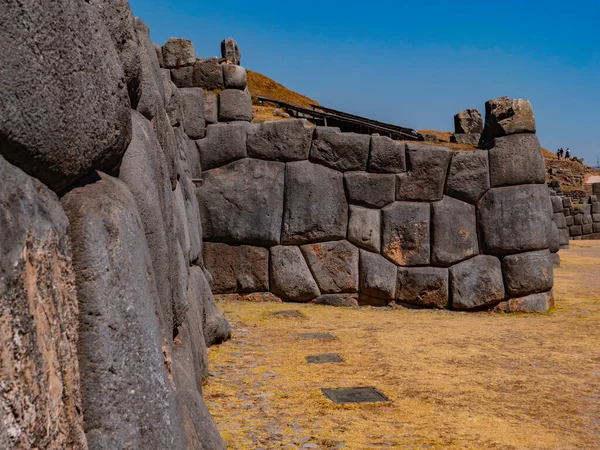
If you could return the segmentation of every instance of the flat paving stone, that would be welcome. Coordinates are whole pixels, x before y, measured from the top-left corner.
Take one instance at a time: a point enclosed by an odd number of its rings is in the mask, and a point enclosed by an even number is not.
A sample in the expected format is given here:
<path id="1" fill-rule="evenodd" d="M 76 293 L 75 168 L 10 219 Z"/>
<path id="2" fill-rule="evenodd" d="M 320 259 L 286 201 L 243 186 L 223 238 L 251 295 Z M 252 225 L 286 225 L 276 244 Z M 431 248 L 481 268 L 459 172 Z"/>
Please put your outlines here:
<path id="1" fill-rule="evenodd" d="M 302 333 L 298 335 L 298 336 L 303 339 L 310 339 L 325 340 L 329 340 L 336 339 L 336 338 L 333 334 L 329 333 Z"/>
<path id="2" fill-rule="evenodd" d="M 355 387 L 351 388 L 339 388 L 321 389 L 325 396 L 336 404 L 355 403 L 365 403 L 390 402 L 389 398 L 375 387 Z"/>
<path id="3" fill-rule="evenodd" d="M 340 363 L 344 361 L 341 356 L 336 353 L 332 353 L 328 354 L 325 354 L 306 356 L 307 363 L 312 364 L 337 363 Z"/>
<path id="4" fill-rule="evenodd" d="M 273 316 L 296 317 L 304 317 L 304 315 L 298 310 L 287 310 L 283 311 L 272 312 L 268 315 Z"/>

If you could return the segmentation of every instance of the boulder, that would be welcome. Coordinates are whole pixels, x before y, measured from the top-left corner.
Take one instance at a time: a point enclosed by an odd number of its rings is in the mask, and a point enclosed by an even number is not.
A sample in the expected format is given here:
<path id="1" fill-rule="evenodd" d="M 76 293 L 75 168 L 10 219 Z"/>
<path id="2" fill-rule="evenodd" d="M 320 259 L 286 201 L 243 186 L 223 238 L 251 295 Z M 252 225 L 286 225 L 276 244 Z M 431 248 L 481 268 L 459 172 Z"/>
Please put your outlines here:
<path id="1" fill-rule="evenodd" d="M 510 312 L 537 312 L 544 313 L 549 311 L 554 305 L 554 295 L 552 290 L 550 292 L 534 294 L 528 296 L 510 299 L 501 303 L 494 309 L 495 311 Z"/>
<path id="2" fill-rule="evenodd" d="M 445 194 L 467 202 L 475 204 L 490 187 L 488 151 L 482 150 L 476 151 L 462 151 L 453 153 L 446 185 L 445 190 Z"/>
<path id="3" fill-rule="evenodd" d="M 204 105 L 205 109 L 204 112 L 204 116 L 206 124 L 218 124 L 218 99 L 217 95 L 213 92 L 208 91 L 204 93 Z"/>
<path id="4" fill-rule="evenodd" d="M 396 279 L 397 267 L 392 263 L 378 253 L 373 253 L 364 250 L 360 250 L 360 265 L 359 269 L 360 275 L 360 292 L 371 297 L 375 297 L 390 300 L 394 298 L 396 291 Z"/>
<path id="5" fill-rule="evenodd" d="M 545 292 L 551 290 L 553 286 L 553 267 L 551 253 L 547 250 L 543 250 L 506 256 L 503 260 L 503 266 L 504 278 L 507 292 L 511 296 L 523 296 L 536 293 Z"/>
<path id="6" fill-rule="evenodd" d="M 481 134 L 477 134 L 471 133 L 468 134 L 464 133 L 456 133 L 450 136 L 450 142 L 465 145 L 470 145 L 477 146 L 481 138 Z"/>
<path id="7" fill-rule="evenodd" d="M 449 266 L 478 254 L 479 250 L 475 206 L 450 197 L 445 196 L 442 201 L 433 203 L 431 212 L 432 234 L 431 262 L 435 265 L 444 266 Z"/>
<path id="8" fill-rule="evenodd" d="M 483 129 L 483 123 L 481 113 L 476 109 L 467 109 L 460 112 L 454 116 L 454 125 L 456 134 L 481 134 Z"/>
<path id="9" fill-rule="evenodd" d="M 432 267 L 412 267 L 408 268 L 400 267 L 397 270 L 397 287 L 394 299 L 398 302 L 411 304 L 423 307 L 434 308 L 447 308 L 449 304 L 449 292 L 448 269 Z"/>
<path id="10" fill-rule="evenodd" d="M 447 170 L 452 155 L 451 151 L 446 148 L 407 143 L 407 164 L 408 172 L 398 174 L 396 184 L 396 200 L 407 201 L 436 201 L 441 200 L 443 196 Z"/>
<path id="11" fill-rule="evenodd" d="M 0 321 L 0 344 L 2 362 L 0 366 L 0 448 L 6 449 L 87 448 L 83 426 L 77 346 L 79 310 L 68 233 L 69 222 L 56 195 L 40 182 L 13 166 L 0 156 L 0 227 L 2 234 L 0 241 Z"/>
<path id="12" fill-rule="evenodd" d="M 195 51 L 193 44 L 190 40 L 181 38 L 171 37 L 162 47 L 163 67 L 170 69 L 174 69 L 186 66 L 192 66 L 196 61 Z"/>
<path id="13" fill-rule="evenodd" d="M 264 122 L 254 127 L 247 140 L 247 150 L 249 156 L 261 159 L 284 161 L 296 161 L 309 159 L 308 158 L 315 127 L 309 125 L 305 119 L 292 119 L 290 120 L 272 121 Z"/>
<path id="14" fill-rule="evenodd" d="M 213 293 L 245 293 L 269 291 L 269 252 L 266 248 L 247 246 L 230 246 L 226 244 L 206 242 L 204 246 L 204 261 L 206 269 L 210 272 L 213 278 L 211 285 Z"/>
<path id="15" fill-rule="evenodd" d="M 253 117 L 252 103 L 250 93 L 246 91 L 235 89 L 224 89 L 219 96 L 219 121 L 223 122 L 242 121 L 251 122 Z"/>
<path id="16" fill-rule="evenodd" d="M 485 125 L 482 137 L 483 142 L 491 142 L 493 138 L 520 133 L 536 133 L 536 125 L 534 116 L 530 102 L 522 99 L 510 99 L 507 97 L 502 97 L 486 102 L 485 108 L 486 110 Z"/>
<path id="17" fill-rule="evenodd" d="M 563 229 L 566 228 L 566 220 L 564 215 L 561 211 L 560 213 L 554 213 L 553 216 L 553 220 L 556 225 L 559 229 Z"/>
<path id="18" fill-rule="evenodd" d="M 336 170 L 343 171 L 353 171 L 366 170 L 369 153 L 370 143 L 371 136 L 353 133 L 342 133 L 338 128 L 326 127 L 316 127 L 315 133 L 310 152 L 310 160 L 317 163 L 322 164 Z"/>
<path id="19" fill-rule="evenodd" d="M 320 292 L 300 249 L 295 246 L 275 246 L 270 249 L 271 263 L 270 273 L 271 285 L 271 291 L 275 294 L 287 300 L 302 302 L 307 302 L 319 296 Z"/>
<path id="20" fill-rule="evenodd" d="M 426 265 L 430 264 L 430 205 L 425 203 L 401 202 L 395 202 L 382 210 L 382 254 L 396 264 L 402 266 Z"/>
<path id="21" fill-rule="evenodd" d="M 40 7 L 39 2 L 29 0 L 5 4 L 0 11 L 0 38 L 5 62 L 0 70 L 0 154 L 9 162 L 35 177 L 57 192 L 94 169 L 113 170 L 119 163 L 131 139 L 130 104 L 125 76 L 119 55 L 96 7 L 86 2 L 81 3 L 59 0 Z"/>
<path id="22" fill-rule="evenodd" d="M 180 90 L 182 102 L 183 116 L 183 124 L 185 132 L 190 139 L 199 139 L 205 137 L 206 125 L 204 118 L 205 109 L 204 108 L 204 91 L 199 88 L 182 88 Z"/>
<path id="23" fill-rule="evenodd" d="M 157 44 L 153 44 L 153 46 L 155 50 L 156 56 L 158 60 L 160 68 L 163 69 L 165 68 L 164 64 L 164 60 L 162 52 L 162 48 L 161 46 Z M 169 72 L 169 79 L 170 77 L 170 70 Z"/>
<path id="24" fill-rule="evenodd" d="M 551 206 L 545 185 L 525 185 L 490 189 L 479 202 L 478 209 L 480 238 L 481 246 L 488 252 L 494 254 L 507 254 L 546 249 L 548 245 L 548 234 L 551 223 Z"/>
<path id="25" fill-rule="evenodd" d="M 423 140 L 426 142 L 432 142 L 436 143 L 439 142 L 439 139 L 437 135 L 432 133 L 427 133 L 423 134 Z"/>
<path id="26" fill-rule="evenodd" d="M 348 229 L 348 240 L 354 244 L 364 249 L 379 253 L 381 245 L 381 214 L 379 210 L 374 210 L 352 205 L 350 207 Z"/>
<path id="27" fill-rule="evenodd" d="M 358 302 L 359 294 L 326 294 L 320 296 L 315 299 L 312 303 L 323 305 L 335 306 L 340 307 L 358 307 L 359 303 Z"/>
<path id="28" fill-rule="evenodd" d="M 249 124 L 241 123 L 236 123 L 232 124 L 223 124 L 209 125 L 206 130 L 206 138 L 196 141 L 199 151 L 201 167 L 204 171 L 223 166 L 233 161 L 247 157 L 246 143 L 248 132 L 251 129 Z"/>
<path id="29" fill-rule="evenodd" d="M 197 188 L 197 192 L 202 221 L 204 240 L 253 245 L 276 245 L 280 243 L 280 239 L 283 210 L 285 165 L 281 163 L 249 159 L 244 159 L 229 164 L 224 167 L 203 172 L 203 184 Z M 290 191 L 289 184 L 286 193 Z"/>
<path id="30" fill-rule="evenodd" d="M 231 326 L 221 311 L 217 307 L 207 276 L 206 270 L 204 270 L 201 276 L 198 277 L 200 291 L 202 292 L 201 297 L 203 301 L 204 314 L 203 329 L 204 338 L 207 346 L 211 346 L 219 344 L 231 338 Z"/>
<path id="31" fill-rule="evenodd" d="M 405 152 L 406 144 L 403 142 L 396 141 L 384 136 L 371 136 L 371 149 L 368 167 L 368 172 L 395 173 L 406 172 Z"/>
<path id="32" fill-rule="evenodd" d="M 535 134 L 518 134 L 493 139 L 493 146 L 489 151 L 490 179 L 492 187 L 496 187 L 525 184 L 545 184 L 545 164 L 538 138 Z"/>
<path id="33" fill-rule="evenodd" d="M 563 202 L 563 198 L 558 196 L 552 196 L 551 199 L 554 214 L 559 213 L 560 213 L 564 215 L 563 210 L 564 212 Z"/>
<path id="34" fill-rule="evenodd" d="M 247 77 L 246 70 L 242 67 L 238 65 L 233 65 L 225 64 L 221 66 L 223 73 L 224 85 L 225 89 L 234 89 L 245 90 L 247 87 Z"/>
<path id="35" fill-rule="evenodd" d="M 359 279 L 359 249 L 345 240 L 339 241 L 309 244 L 301 247 L 301 250 L 322 294 L 326 294 L 349 293 L 358 292 Z"/>
<path id="36" fill-rule="evenodd" d="M 286 172 L 285 207 L 281 243 L 286 244 L 298 244 L 342 239 L 346 238 L 348 207 L 345 199 L 342 174 L 328 168 L 305 161 L 287 163 Z"/>
<path id="37" fill-rule="evenodd" d="M 573 237 L 582 236 L 583 233 L 581 225 L 575 225 L 570 227 L 569 226 L 570 236 Z"/>
<path id="38" fill-rule="evenodd" d="M 345 186 L 349 203 L 374 208 L 381 208 L 393 202 L 395 198 L 395 175 L 391 174 L 382 174 L 362 172 L 346 172 L 344 175 Z"/>
<path id="39" fill-rule="evenodd" d="M 500 262 L 497 257 L 486 255 L 480 255 L 455 265 L 449 269 L 452 303 L 452 308 L 458 310 L 466 310 L 482 308 L 496 304 L 503 300 L 505 296 L 505 292 L 501 266 Z"/>
<path id="40" fill-rule="evenodd" d="M 565 222 L 567 227 L 573 226 L 574 224 L 574 217 L 569 215 L 570 216 L 565 216 Z"/>
<path id="41" fill-rule="evenodd" d="M 235 40 L 231 38 L 227 38 L 221 42 L 221 53 L 223 58 L 224 58 L 232 64 L 239 65 L 241 62 L 241 53 Z"/>

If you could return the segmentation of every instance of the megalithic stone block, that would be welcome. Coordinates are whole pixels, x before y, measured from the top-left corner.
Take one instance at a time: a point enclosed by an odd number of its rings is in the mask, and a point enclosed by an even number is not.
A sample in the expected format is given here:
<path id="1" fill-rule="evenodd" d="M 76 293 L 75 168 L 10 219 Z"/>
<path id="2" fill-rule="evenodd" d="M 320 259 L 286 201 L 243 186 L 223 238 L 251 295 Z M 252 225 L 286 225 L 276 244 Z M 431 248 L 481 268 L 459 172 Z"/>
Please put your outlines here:
<path id="1" fill-rule="evenodd" d="M 270 261 L 270 266 L 271 291 L 284 299 L 301 302 L 307 302 L 312 300 L 320 295 L 319 289 L 312 275 L 299 247 L 293 246 L 275 246 L 270 249 L 271 256 Z"/>
<path id="2" fill-rule="evenodd" d="M 449 292 L 448 269 L 435 267 L 399 267 L 397 275 L 397 289 L 395 298 L 397 302 L 407 303 L 423 307 L 434 308 L 447 308 L 449 305 Z"/>
<path id="3" fill-rule="evenodd" d="M 318 285 L 322 294 L 347 293 L 351 293 L 358 292 L 359 282 L 359 249 L 344 239 L 339 241 L 309 244 L 302 246 L 301 250 Z"/>
<path id="4" fill-rule="evenodd" d="M 405 201 L 437 201 L 442 199 L 446 180 L 446 176 L 452 152 L 445 148 L 408 143 L 407 146 L 407 167 L 408 171 L 397 175 L 396 188 L 396 200 Z"/>
<path id="5" fill-rule="evenodd" d="M 500 260 L 494 256 L 484 255 L 480 255 L 453 266 L 449 269 L 452 303 L 453 309 L 462 310 L 467 310 L 485 307 L 499 303 L 505 298 L 505 291 Z"/>
<path id="6" fill-rule="evenodd" d="M 506 256 L 503 260 L 503 267 L 504 277 L 506 284 L 506 289 L 509 295 L 514 297 L 549 291 L 553 285 L 553 271 L 551 253 L 547 249 L 542 251 L 530 252 Z"/>
<path id="7" fill-rule="evenodd" d="M 328 127 L 317 127 L 314 136 L 310 153 L 310 160 L 317 163 L 325 165 L 333 169 L 341 171 L 353 171 L 366 170 L 369 152 L 371 136 L 353 133 L 341 133 L 339 129 Z"/>
<path id="8" fill-rule="evenodd" d="M 475 204 L 490 187 L 488 151 L 482 150 L 476 151 L 462 151 L 453 153 L 445 189 L 445 194 L 467 202 Z"/>
<path id="9" fill-rule="evenodd" d="M 538 138 L 535 134 L 518 134 L 494 139 L 493 146 L 489 151 L 490 178 L 492 187 L 528 184 L 545 184 L 545 164 Z"/>
<path id="10" fill-rule="evenodd" d="M 402 266 L 428 265 L 430 261 L 430 205 L 426 203 L 404 202 L 395 202 L 382 210 L 382 252 L 384 256 L 396 264 Z"/>
<path id="11" fill-rule="evenodd" d="M 490 142 L 493 138 L 520 133 L 536 133 L 536 124 L 532 108 L 529 101 L 522 99 L 511 99 L 507 97 L 501 97 L 486 102 L 485 125 L 483 132 L 482 139 L 485 142 Z"/>
<path id="12" fill-rule="evenodd" d="M 251 122 L 253 117 L 252 102 L 250 92 L 236 89 L 224 89 L 219 95 L 219 122 L 244 121 Z"/>
<path id="13" fill-rule="evenodd" d="M 467 109 L 457 113 L 454 117 L 455 133 L 460 134 L 481 134 L 483 129 L 483 122 L 481 114 L 478 109 Z"/>

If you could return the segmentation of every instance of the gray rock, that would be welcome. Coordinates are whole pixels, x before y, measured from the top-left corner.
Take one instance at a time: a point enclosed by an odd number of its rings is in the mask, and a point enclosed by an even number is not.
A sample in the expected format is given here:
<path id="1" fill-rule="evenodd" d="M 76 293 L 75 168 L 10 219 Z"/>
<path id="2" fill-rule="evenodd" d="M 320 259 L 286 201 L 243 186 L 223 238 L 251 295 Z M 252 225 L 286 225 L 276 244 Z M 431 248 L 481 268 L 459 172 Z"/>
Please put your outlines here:
<path id="1" fill-rule="evenodd" d="M 285 205 L 282 234 L 281 240 L 283 244 L 297 244 L 342 239 L 346 237 L 348 209 L 344 193 L 343 180 L 343 174 L 325 167 L 305 161 L 286 163 L 286 174 Z"/>
<path id="2" fill-rule="evenodd" d="M 435 265 L 449 266 L 478 254 L 479 252 L 475 206 L 450 197 L 445 196 L 442 201 L 433 203 L 431 212 L 432 234 L 431 263 Z"/>
<path id="3" fill-rule="evenodd" d="M 231 338 L 231 326 L 222 312 L 218 308 L 208 282 L 205 271 L 202 275 L 198 277 L 199 287 L 202 293 L 201 296 L 203 300 L 204 316 L 203 328 L 204 338 L 207 346 L 211 346 L 219 344 Z"/>
<path id="4" fill-rule="evenodd" d="M 552 253 L 551 256 L 552 264 L 553 268 L 560 268 L 561 266 L 561 259 L 559 253 Z"/>
<path id="5" fill-rule="evenodd" d="M 185 138 L 185 146 L 184 150 L 189 170 L 189 178 L 199 179 L 202 175 L 202 169 L 200 159 L 200 155 L 197 143 L 189 138 Z"/>
<path id="6" fill-rule="evenodd" d="M 252 103 L 250 93 L 246 91 L 234 89 L 224 89 L 219 95 L 219 121 L 223 122 L 240 121 L 252 121 L 253 116 Z"/>
<path id="7" fill-rule="evenodd" d="M 486 102 L 485 126 L 483 132 L 482 141 L 489 142 L 494 138 L 519 133 L 536 133 L 536 125 L 534 115 L 529 101 L 521 99 L 510 99 L 507 97 L 502 97 Z"/>
<path id="8" fill-rule="evenodd" d="M 432 267 L 415 267 L 407 268 L 399 267 L 397 270 L 397 287 L 395 298 L 397 302 L 412 304 L 424 307 L 437 308 L 447 308 L 449 304 L 449 296 L 448 269 Z"/>
<path id="9" fill-rule="evenodd" d="M 344 175 L 345 186 L 349 203 L 374 208 L 381 208 L 393 202 L 395 198 L 395 175 L 391 174 L 383 174 L 360 172 L 346 172 Z"/>
<path id="10" fill-rule="evenodd" d="M 574 225 L 574 217 L 572 216 L 565 216 L 565 218 L 566 226 L 569 227 Z"/>
<path id="11" fill-rule="evenodd" d="M 174 83 L 178 88 L 195 87 L 201 87 L 199 86 L 195 86 L 194 79 L 194 71 L 195 65 L 193 66 L 188 66 L 176 68 L 170 70 L 171 78 Z"/>
<path id="12" fill-rule="evenodd" d="M 221 65 L 222 69 L 225 89 L 236 89 L 243 90 L 247 88 L 247 76 L 246 71 L 242 66 L 236 65 L 225 64 Z"/>
<path id="13" fill-rule="evenodd" d="M 170 245 L 171 250 L 169 268 L 169 272 L 172 296 L 171 305 L 173 316 L 173 332 L 176 333 L 178 327 L 184 322 L 189 306 L 187 295 L 187 291 L 189 282 L 188 261 L 188 257 L 184 252 L 180 243 L 177 241 Z"/>
<path id="14" fill-rule="evenodd" d="M 385 299 L 374 297 L 369 296 L 364 294 L 359 294 L 359 305 L 362 306 L 381 307 L 385 307 L 388 303 L 389 302 Z"/>
<path id="15" fill-rule="evenodd" d="M 0 344 L 2 359 L 0 398 L 1 419 L 0 432 L 0 449 L 60 448 L 87 448 L 83 427 L 77 347 L 79 311 L 68 231 L 69 223 L 55 194 L 40 182 L 13 166 L 0 156 L 0 227 L 2 234 L 0 241 L 0 309 L 1 313 Z"/>
<path id="16" fill-rule="evenodd" d="M 423 135 L 423 140 L 426 142 L 432 142 L 436 143 L 439 142 L 439 139 L 437 135 L 435 134 L 430 133 L 426 133 L 424 134 Z"/>
<path id="17" fill-rule="evenodd" d="M 285 164 L 277 162 L 271 162 L 249 159 L 242 159 L 221 168 L 203 172 L 203 185 L 197 188 L 198 199 L 201 213 L 204 239 L 214 241 L 254 245 L 275 245 L 280 243 L 280 239 L 283 210 Z"/>
<path id="18" fill-rule="evenodd" d="M 482 117 L 480 113 L 477 109 L 467 109 L 460 112 L 454 116 L 455 133 L 474 134 L 481 134 L 483 129 L 483 124 Z"/>
<path id="19" fill-rule="evenodd" d="M 490 178 L 492 187 L 526 184 L 545 184 L 545 164 L 538 138 L 535 134 L 519 134 L 517 135 L 507 136 L 494 139 L 493 146 L 489 151 Z"/>
<path id="20" fill-rule="evenodd" d="M 154 47 L 157 59 L 158 59 L 160 68 L 163 69 L 165 68 L 164 64 L 164 60 L 162 52 L 162 48 L 160 45 L 156 44 L 153 44 Z M 169 79 L 170 77 L 170 70 L 169 72 Z"/>
<path id="21" fill-rule="evenodd" d="M 549 250 L 553 253 L 557 253 L 560 249 L 560 235 L 559 237 L 560 232 L 555 223 L 551 222 L 548 234 L 548 244 Z"/>
<path id="22" fill-rule="evenodd" d="M 395 141 L 387 137 L 381 136 L 371 136 L 371 151 L 368 166 L 368 172 L 396 173 L 406 172 L 405 152 L 406 144 L 403 142 Z"/>
<path id="23" fill-rule="evenodd" d="M 341 133 L 339 129 L 328 127 L 316 127 L 315 133 L 310 152 L 310 160 L 324 165 L 340 171 L 349 171 L 366 170 L 371 138 L 369 136 L 353 133 Z"/>
<path id="24" fill-rule="evenodd" d="M 583 234 L 582 227 L 581 225 L 576 225 L 569 227 L 570 235 L 572 237 L 580 236 Z"/>
<path id="25" fill-rule="evenodd" d="M 567 246 L 568 248 L 569 242 L 569 230 L 567 229 L 563 229 L 559 230 L 559 243 L 561 247 L 562 250 L 563 246 Z M 594 224 L 593 227 L 594 232 L 599 232 L 600 230 L 596 230 L 596 224 Z"/>
<path id="26" fill-rule="evenodd" d="M 221 53 L 223 58 L 224 58 L 232 64 L 239 65 L 241 62 L 241 53 L 235 40 L 231 38 L 227 38 L 221 42 Z"/>
<path id="27" fill-rule="evenodd" d="M 556 225 L 559 229 L 563 229 L 566 228 L 566 220 L 564 215 L 561 211 L 560 213 L 554 213 L 553 216 L 553 220 Z"/>
<path id="28" fill-rule="evenodd" d="M 135 28 L 139 49 L 140 66 L 139 95 L 138 103 L 136 109 L 149 120 L 153 120 L 164 107 L 165 95 L 163 78 L 161 72 L 160 63 L 156 55 L 153 44 L 149 36 L 150 30 L 139 18 L 135 18 Z"/>
<path id="29" fill-rule="evenodd" d="M 591 214 L 584 214 L 583 217 L 583 225 L 585 225 L 593 223 L 593 219 Z"/>
<path id="30" fill-rule="evenodd" d="M 444 191 L 444 187 L 449 163 L 452 156 L 452 152 L 446 148 L 421 145 L 409 143 L 407 146 L 407 166 L 408 172 L 397 175 L 396 188 L 396 200 L 409 201 L 437 201 L 442 199 Z"/>
<path id="31" fill-rule="evenodd" d="M 451 290 L 452 304 L 453 309 L 462 310 L 466 310 L 485 307 L 498 303 L 503 300 L 505 296 L 505 292 L 500 261 L 495 257 L 487 255 L 480 255 L 473 258 L 453 266 L 449 269 Z"/>
<path id="32" fill-rule="evenodd" d="M 364 250 L 360 250 L 360 292 L 369 296 L 391 300 L 394 298 L 396 291 L 396 281 L 397 267 L 392 263 L 378 253 L 372 253 Z"/>
<path id="33" fill-rule="evenodd" d="M 528 185 L 490 189 L 479 202 L 478 209 L 480 239 L 481 247 L 494 254 L 507 254 L 538 250 L 548 248 L 548 234 L 551 221 L 549 212 L 552 209 L 545 185 Z"/>
<path id="34" fill-rule="evenodd" d="M 395 202 L 382 210 L 382 254 L 397 265 L 404 266 L 428 265 L 430 261 L 430 205 L 425 203 Z"/>
<path id="35" fill-rule="evenodd" d="M 205 111 L 204 106 L 204 93 L 202 89 L 198 88 L 183 88 L 179 91 L 181 92 L 183 115 L 183 124 L 185 132 L 191 139 L 199 139 L 205 137 L 206 127 L 204 116 Z"/>
<path id="36" fill-rule="evenodd" d="M 207 170 L 222 166 L 239 159 L 246 158 L 247 154 L 246 149 L 246 142 L 249 129 L 249 124 L 237 123 L 233 124 L 225 124 L 209 125 L 206 130 L 206 138 L 196 141 L 199 151 L 201 165 L 203 170 Z"/>
<path id="37" fill-rule="evenodd" d="M 521 296 L 548 291 L 552 289 L 553 285 L 553 265 L 550 251 L 544 250 L 542 251 L 530 252 L 506 256 L 503 260 L 503 264 L 504 278 L 507 292 L 511 296 Z"/>
<path id="38" fill-rule="evenodd" d="M 316 281 L 321 293 L 325 294 L 348 293 L 357 292 L 359 283 L 359 251 L 356 247 L 345 240 L 339 241 L 310 244 L 302 246 L 301 250 Z"/>
<path id="39" fill-rule="evenodd" d="M 592 217 L 593 223 L 600 222 L 600 214 L 592 214 Z M 564 215 L 563 216 L 564 218 Z"/>
<path id="40" fill-rule="evenodd" d="M 222 89 L 224 85 L 222 69 L 217 58 L 211 58 L 204 60 L 198 60 L 193 67 L 193 87 L 199 87 L 208 90 Z"/>
<path id="41" fill-rule="evenodd" d="M 593 232 L 596 233 L 600 232 L 600 223 L 593 223 Z M 561 241 L 562 246 L 563 245 Z"/>
<path id="42" fill-rule="evenodd" d="M 475 204 L 490 187 L 489 167 L 488 158 L 488 151 L 482 150 L 472 152 L 468 151 L 454 152 L 452 158 L 445 190 L 445 194 L 467 202 Z"/>
<path id="43" fill-rule="evenodd" d="M 594 214 L 600 214 L 600 202 L 592 202 L 592 211 L 590 211 Z"/>
<path id="44" fill-rule="evenodd" d="M 544 313 L 549 311 L 554 305 L 554 295 L 552 290 L 550 292 L 534 294 L 527 296 L 518 298 L 514 298 L 499 304 L 495 309 L 496 311 L 511 312 L 537 312 Z"/>
<path id="45" fill-rule="evenodd" d="M 572 205 L 572 199 L 569 197 L 564 197 L 562 198 L 563 202 L 563 207 L 566 208 L 570 208 Z"/>
<path id="46" fill-rule="evenodd" d="M 190 249 L 189 262 L 192 264 L 201 264 L 202 250 L 203 243 L 202 240 L 202 228 L 199 205 L 196 194 L 196 189 L 194 183 L 187 177 L 182 177 L 180 181 L 181 181 L 182 190 L 184 195 L 185 205 L 187 216 L 190 241 Z"/>
<path id="47" fill-rule="evenodd" d="M 556 196 L 552 196 L 551 199 L 552 204 L 554 213 L 560 213 L 562 214 L 564 210 L 562 197 Z M 563 216 L 564 218 L 564 213 Z"/>
<path id="48" fill-rule="evenodd" d="M 204 304 L 205 291 L 204 276 L 202 269 L 198 266 L 192 265 L 189 270 L 189 281 L 187 295 L 189 302 L 189 309 L 184 323 L 180 329 L 179 337 L 181 342 L 189 344 L 192 355 L 197 390 L 202 393 L 202 387 L 204 380 L 208 375 L 208 360 L 207 347 L 203 331 L 205 319 Z M 176 352 L 176 345 L 174 349 Z"/>
<path id="49" fill-rule="evenodd" d="M 123 448 L 129 446 L 140 448 L 184 448 L 184 427 L 176 407 L 174 394 L 166 369 L 157 314 L 160 304 L 156 288 L 153 268 L 140 218 L 133 197 L 123 182 L 101 174 L 101 180 L 72 190 L 61 199 L 69 220 L 80 314 L 78 354 L 81 374 L 81 386 L 86 434 L 90 448 Z M 162 330 L 166 334 L 172 330 Z"/>
<path id="50" fill-rule="evenodd" d="M 275 246 L 270 249 L 271 261 L 270 275 L 271 283 L 271 291 L 275 294 L 285 299 L 302 302 L 307 302 L 319 296 L 320 292 L 318 287 L 299 248 L 295 246 Z"/>
<path id="51" fill-rule="evenodd" d="M 573 216 L 574 220 L 574 224 L 577 225 L 583 225 L 583 214 L 577 214 Z"/>
<path id="52" fill-rule="evenodd" d="M 364 249 L 379 253 L 381 244 L 381 214 L 379 210 L 369 209 L 352 205 L 350 207 L 348 229 L 348 240 L 354 244 Z"/>
<path id="53" fill-rule="evenodd" d="M 230 246 L 226 244 L 206 242 L 204 246 L 204 261 L 206 269 L 214 276 L 211 285 L 214 293 L 234 293 L 261 292 L 269 290 L 269 251 L 264 248 L 248 246 Z"/>
<path id="54" fill-rule="evenodd" d="M 204 101 L 205 111 L 204 115 L 206 124 L 214 124 L 218 123 L 218 99 L 217 95 L 213 92 L 209 92 L 205 92 L 205 97 Z"/>
<path id="55" fill-rule="evenodd" d="M 180 127 L 183 123 L 183 119 L 184 115 L 183 106 L 182 94 L 181 92 L 170 79 L 170 72 L 166 69 L 161 69 L 161 72 L 165 96 L 164 100 L 165 104 L 165 109 L 170 121 L 170 125 L 173 127 Z"/>
<path id="56" fill-rule="evenodd" d="M 188 224 L 187 211 L 180 182 L 178 182 L 176 188 L 173 192 L 174 207 L 175 229 L 173 230 L 176 234 L 179 243 L 183 252 L 185 260 L 189 261 L 190 257 L 191 245 L 190 232 Z"/>
<path id="57" fill-rule="evenodd" d="M 358 294 L 327 294 L 317 297 L 312 303 L 323 305 L 335 306 L 342 307 L 359 307 L 358 298 L 359 298 Z"/>
<path id="58" fill-rule="evenodd" d="M 163 66 L 168 69 L 172 69 L 192 65 L 196 62 L 195 50 L 193 44 L 190 40 L 181 38 L 172 37 L 162 46 Z"/>
<path id="59" fill-rule="evenodd" d="M 247 140 L 247 148 L 249 156 L 262 159 L 282 161 L 296 161 L 308 159 L 313 134 L 315 128 L 309 125 L 305 119 L 292 119 L 290 120 L 272 121 L 264 122 L 254 127 Z"/>
<path id="60" fill-rule="evenodd" d="M 119 55 L 113 45 L 113 41 L 95 7 L 87 3 L 77 3 L 61 0 L 40 7 L 38 2 L 28 0 L 15 3 L 5 4 L 0 11 L 0 36 L 5 64 L 0 69 L 0 154 L 9 162 L 35 177 L 57 192 L 94 169 L 111 170 L 118 165 L 131 137 L 129 110 L 130 106 L 126 80 Z"/>
<path id="61" fill-rule="evenodd" d="M 477 134 L 471 133 L 468 134 L 464 133 L 455 133 L 450 137 L 450 141 L 458 144 L 469 145 L 478 145 L 481 138 L 481 134 Z"/>
<path id="62" fill-rule="evenodd" d="M 593 232 L 593 224 L 583 224 L 582 227 L 582 233 L 583 235 L 592 234 Z"/>

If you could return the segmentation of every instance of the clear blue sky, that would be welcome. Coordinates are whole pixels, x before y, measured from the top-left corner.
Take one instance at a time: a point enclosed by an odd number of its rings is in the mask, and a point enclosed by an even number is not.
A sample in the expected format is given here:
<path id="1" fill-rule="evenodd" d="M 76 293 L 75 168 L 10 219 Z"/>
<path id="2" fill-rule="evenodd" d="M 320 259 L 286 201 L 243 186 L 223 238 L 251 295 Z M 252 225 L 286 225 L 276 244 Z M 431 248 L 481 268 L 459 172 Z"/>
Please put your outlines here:
<path id="1" fill-rule="evenodd" d="M 595 164 L 600 150 L 600 0 L 563 2 L 545 1 L 484 2 L 468 1 L 358 2 L 348 1 L 310 2 L 252 1 L 130 0 L 132 11 L 150 27 L 152 40 L 161 45 L 172 36 L 192 39 L 198 57 L 220 56 L 220 41 L 228 36 L 236 39 L 241 50 L 243 66 L 262 73 L 296 91 L 318 100 L 321 104 L 361 115 L 418 129 L 453 130 L 453 115 L 461 109 L 477 107 L 483 113 L 485 101 L 500 96 L 520 97 L 532 101 L 542 145 L 552 150 L 560 146 L 569 147 L 589 164 Z"/>

